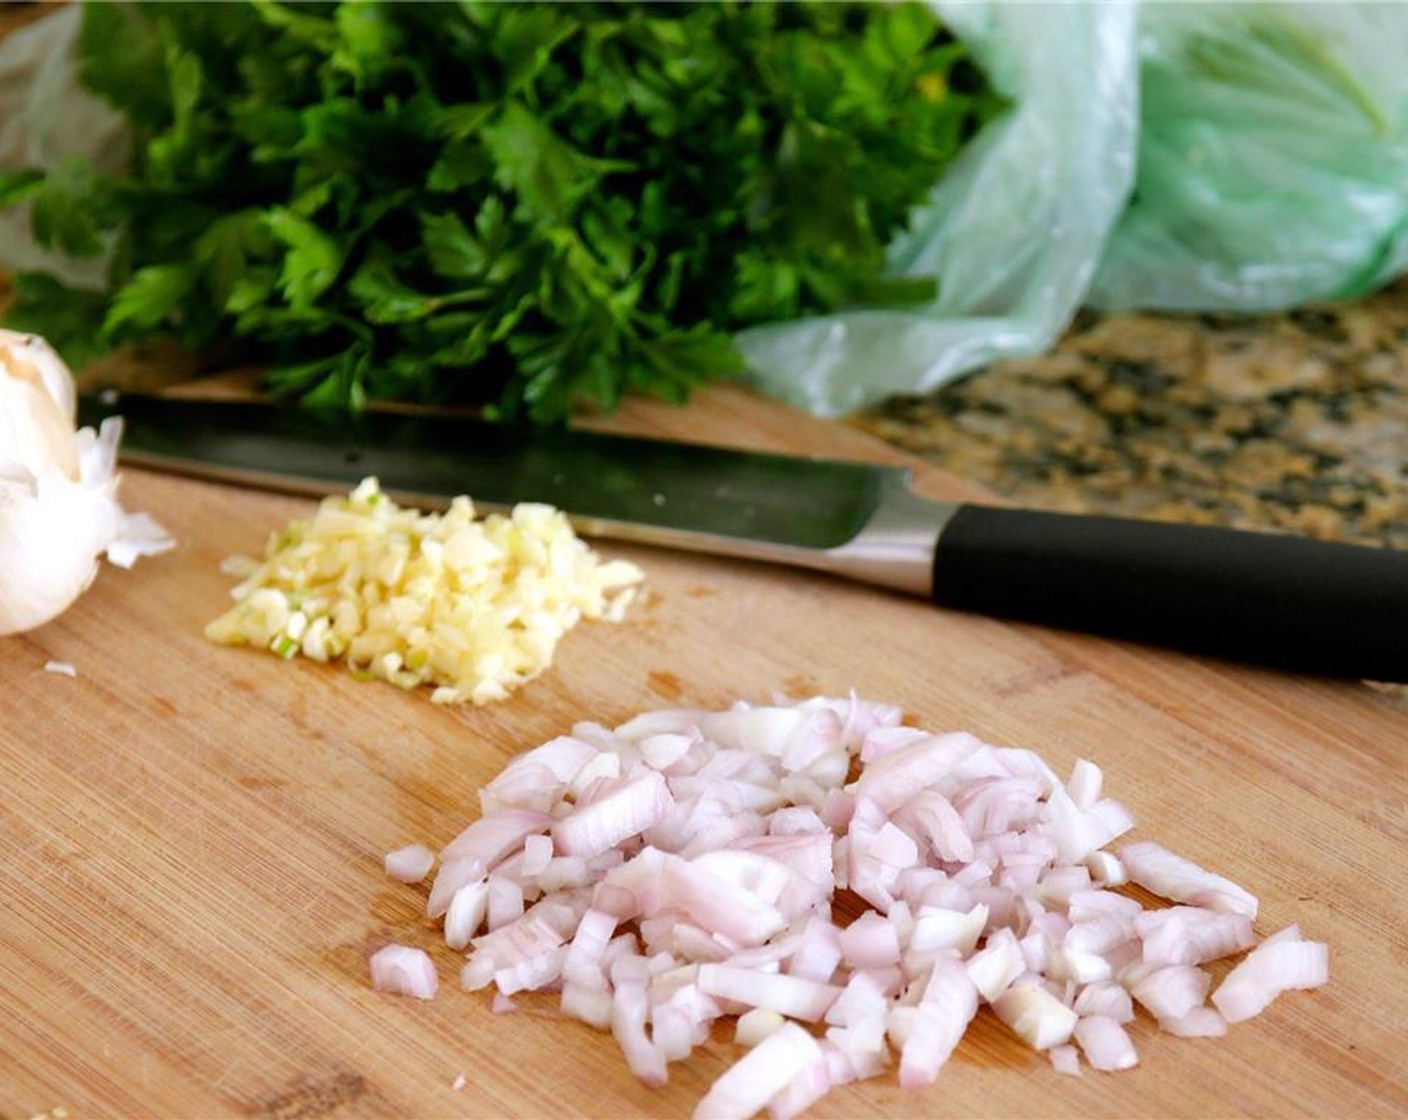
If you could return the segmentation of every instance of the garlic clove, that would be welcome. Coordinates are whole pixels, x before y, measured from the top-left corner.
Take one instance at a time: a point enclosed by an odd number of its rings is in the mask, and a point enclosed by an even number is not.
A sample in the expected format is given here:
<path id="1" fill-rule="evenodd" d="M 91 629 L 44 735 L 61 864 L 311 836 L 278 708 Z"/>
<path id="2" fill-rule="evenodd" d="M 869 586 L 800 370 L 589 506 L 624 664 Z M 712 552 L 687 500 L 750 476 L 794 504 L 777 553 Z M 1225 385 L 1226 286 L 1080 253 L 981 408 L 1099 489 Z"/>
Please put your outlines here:
<path id="1" fill-rule="evenodd" d="M 15 362 L 0 344 L 0 463 L 16 463 L 34 476 L 52 467 L 74 480 L 78 477 L 79 457 L 73 424 L 47 390 L 42 381 L 21 362 Z"/>
<path id="2" fill-rule="evenodd" d="M 40 336 L 0 329 L 0 463 L 16 461 L 36 475 L 51 463 L 72 479 L 78 478 L 78 451 L 75 443 L 76 391 L 71 373 L 53 348 Z"/>
<path id="3" fill-rule="evenodd" d="M 11 369 L 16 377 L 40 383 L 68 421 L 70 427 L 75 425 L 77 413 L 76 390 L 71 372 L 58 354 L 46 340 L 38 335 L 0 329 L 0 365 Z"/>

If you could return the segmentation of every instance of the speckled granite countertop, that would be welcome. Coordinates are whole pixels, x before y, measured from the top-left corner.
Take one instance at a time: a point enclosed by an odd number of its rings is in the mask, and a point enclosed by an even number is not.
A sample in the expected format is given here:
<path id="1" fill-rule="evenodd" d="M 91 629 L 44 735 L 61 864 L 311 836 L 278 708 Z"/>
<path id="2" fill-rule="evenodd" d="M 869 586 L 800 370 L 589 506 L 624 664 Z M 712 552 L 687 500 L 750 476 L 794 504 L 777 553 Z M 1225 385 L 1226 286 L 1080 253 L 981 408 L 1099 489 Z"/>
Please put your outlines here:
<path id="1" fill-rule="evenodd" d="M 1297 531 L 1325 538 L 1408 547 L 1408 281 L 1367 300 L 1265 316 L 1083 313 L 1055 350 L 1039 359 L 1002 361 L 923 397 L 894 398 L 851 422 L 1026 505 Z"/>

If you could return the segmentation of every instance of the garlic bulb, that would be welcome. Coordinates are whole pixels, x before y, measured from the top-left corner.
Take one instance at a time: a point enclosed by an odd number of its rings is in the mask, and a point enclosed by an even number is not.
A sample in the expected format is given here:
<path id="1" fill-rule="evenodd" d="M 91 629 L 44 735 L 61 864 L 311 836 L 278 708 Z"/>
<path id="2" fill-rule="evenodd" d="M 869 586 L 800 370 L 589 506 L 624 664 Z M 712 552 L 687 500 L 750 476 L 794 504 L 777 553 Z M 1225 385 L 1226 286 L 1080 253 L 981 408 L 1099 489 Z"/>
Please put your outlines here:
<path id="1" fill-rule="evenodd" d="M 0 635 L 29 630 L 61 614 L 94 580 L 101 554 L 128 567 L 137 556 L 158 554 L 175 544 L 148 516 L 127 514 L 117 502 L 116 454 L 121 431 L 120 420 L 105 421 L 99 433 L 87 428 L 75 432 L 76 396 L 71 373 L 41 337 L 0 330 Z"/>

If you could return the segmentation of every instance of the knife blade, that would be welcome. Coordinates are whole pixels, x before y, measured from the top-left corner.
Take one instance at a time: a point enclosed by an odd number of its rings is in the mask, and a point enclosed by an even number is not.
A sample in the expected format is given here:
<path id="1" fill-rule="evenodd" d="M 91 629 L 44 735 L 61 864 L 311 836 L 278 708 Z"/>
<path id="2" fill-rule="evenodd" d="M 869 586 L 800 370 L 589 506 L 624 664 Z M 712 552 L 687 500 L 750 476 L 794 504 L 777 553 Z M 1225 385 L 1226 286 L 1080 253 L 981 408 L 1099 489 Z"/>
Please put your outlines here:
<path id="1" fill-rule="evenodd" d="M 1408 678 L 1408 555 L 1392 550 L 1330 543 L 1289 535 L 925 500 L 912 493 L 904 470 L 863 463 L 727 450 L 707 446 L 574 431 L 525 431 L 453 417 L 372 411 L 346 415 L 252 403 L 108 394 L 80 400 L 80 421 L 89 426 L 120 414 L 125 424 L 122 461 L 134 466 L 313 496 L 343 491 L 370 475 L 400 502 L 439 507 L 463 492 L 488 509 L 534 500 L 561 508 L 583 534 L 815 569 L 929 599 L 936 605 L 1324 675 L 1398 681 Z"/>

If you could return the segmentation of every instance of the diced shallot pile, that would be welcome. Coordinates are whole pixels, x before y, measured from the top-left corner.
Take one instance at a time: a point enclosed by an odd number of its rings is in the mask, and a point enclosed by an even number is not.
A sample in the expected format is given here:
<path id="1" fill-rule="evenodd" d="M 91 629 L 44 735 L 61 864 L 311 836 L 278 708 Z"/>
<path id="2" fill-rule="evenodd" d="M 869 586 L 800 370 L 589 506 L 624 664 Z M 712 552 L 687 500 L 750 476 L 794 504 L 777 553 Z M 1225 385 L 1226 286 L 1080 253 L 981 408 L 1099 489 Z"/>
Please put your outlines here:
<path id="1" fill-rule="evenodd" d="M 1033 751 L 990 746 L 963 732 L 937 735 L 902 725 L 897 707 L 818 697 L 792 706 L 650 712 L 612 730 L 590 722 L 516 758 L 481 792 L 482 816 L 445 847 L 427 904 L 451 947 L 468 951 L 463 986 L 497 989 L 496 1010 L 521 991 L 557 992 L 563 1012 L 614 1035 L 633 1073 L 657 1087 L 724 1016 L 737 1016 L 736 1039 L 750 1051 L 715 1082 L 694 1113 L 699 1118 L 795 1116 L 836 1085 L 878 1075 L 895 1062 L 903 1087 L 931 1084 L 983 1005 L 1062 1072 L 1127 1069 L 1138 1062 L 1126 1025 L 1139 1006 L 1177 1036 L 1220 1035 L 1228 1023 L 1256 1015 L 1283 989 L 1316 987 L 1328 979 L 1327 946 L 1303 940 L 1294 925 L 1256 945 L 1257 899 L 1237 885 L 1147 841 L 1108 850 L 1135 822 L 1124 806 L 1103 796 L 1101 770 L 1082 760 L 1064 784 Z M 385 951 L 373 960 L 376 986 L 429 998 L 436 983 L 429 959 Z M 1251 950 L 1211 995 L 1206 962 Z M 1135 882 L 1176 905 L 1150 910 L 1116 887 Z M 403 851 L 387 867 L 408 880 L 420 867 Z"/>

